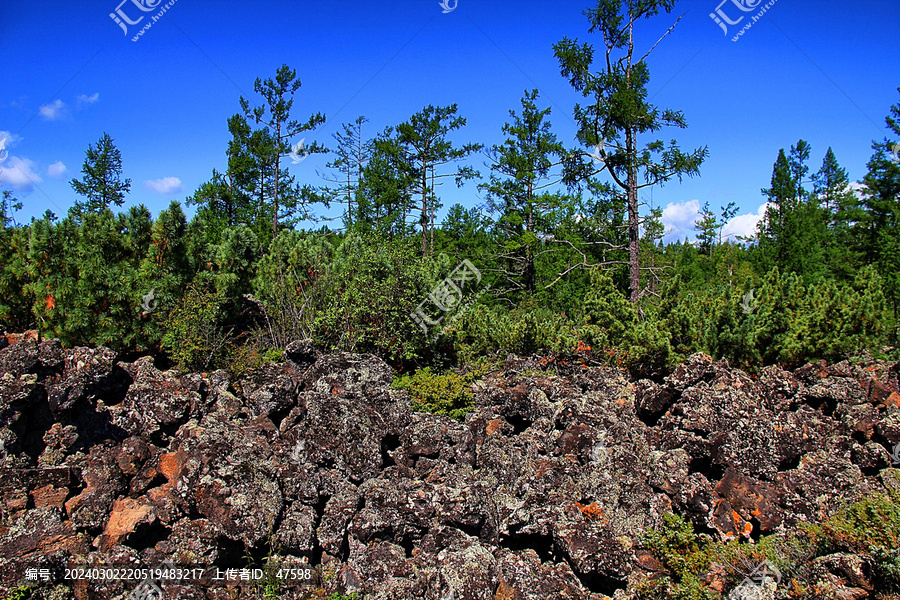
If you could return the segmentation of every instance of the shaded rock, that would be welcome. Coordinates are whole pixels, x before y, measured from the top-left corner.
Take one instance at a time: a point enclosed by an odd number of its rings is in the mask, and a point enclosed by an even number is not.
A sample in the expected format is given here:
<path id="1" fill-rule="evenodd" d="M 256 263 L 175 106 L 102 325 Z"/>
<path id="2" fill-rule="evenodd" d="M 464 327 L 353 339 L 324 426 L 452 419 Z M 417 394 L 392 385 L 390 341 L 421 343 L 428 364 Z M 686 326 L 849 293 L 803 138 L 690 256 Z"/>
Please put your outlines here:
<path id="1" fill-rule="evenodd" d="M 360 493 L 356 486 L 346 481 L 336 493 L 327 500 L 321 520 L 316 531 L 319 543 L 324 551 L 333 556 L 341 556 L 347 537 L 347 526 L 360 507 Z"/>
<path id="2" fill-rule="evenodd" d="M 273 536 L 273 541 L 281 551 L 290 554 L 311 558 L 316 546 L 316 513 L 312 507 L 296 502 L 285 510 L 281 522 Z M 338 555 L 339 550 L 333 553 Z"/>
<path id="3" fill-rule="evenodd" d="M 305 340 L 299 340 L 289 343 L 285 349 L 285 358 L 289 361 L 299 366 L 307 366 L 313 364 L 317 359 L 319 355 L 314 346 L 312 340 L 307 339 Z"/>
<path id="4" fill-rule="evenodd" d="M 164 445 L 168 443 L 168 439 L 190 415 L 197 414 L 203 405 L 201 393 L 205 385 L 198 375 L 180 376 L 174 371 L 159 371 L 148 356 L 123 367 L 133 380 L 122 402 L 108 408 L 114 425 L 133 435 L 142 435 Z"/>
<path id="5" fill-rule="evenodd" d="M 277 426 L 281 419 L 296 402 L 301 383 L 298 372 L 288 363 L 267 364 L 253 371 L 244 379 L 235 384 L 235 388 L 253 410 L 252 416 L 264 415 L 270 418 Z"/>
<path id="6" fill-rule="evenodd" d="M 98 531 L 104 527 L 108 520 L 109 511 L 115 499 L 126 490 L 124 476 L 117 463 L 115 446 L 108 445 L 92 447 L 87 457 L 73 457 L 69 463 L 78 468 L 85 485 L 84 491 L 68 500 L 65 505 L 66 512 L 73 525 L 79 528 Z"/>
<path id="7" fill-rule="evenodd" d="M 115 404 L 124 394 L 131 382 L 130 376 L 116 364 L 117 354 L 104 346 L 94 349 L 79 347 L 65 353 L 62 372 L 48 379 L 46 383 L 50 408 L 56 417 L 71 415 L 73 410 L 85 410 L 98 399 L 103 399 L 106 404 Z M 57 352 L 62 355 L 61 347 Z"/>
<path id="8" fill-rule="evenodd" d="M 542 564 L 538 555 L 534 550 L 513 551 L 506 549 L 500 549 L 497 558 L 498 583 L 494 598 L 503 598 L 527 600 L 543 600 L 547 598 L 570 598 L 574 600 L 586 600 L 591 596 L 577 578 L 567 563 L 554 564 L 550 563 Z"/>

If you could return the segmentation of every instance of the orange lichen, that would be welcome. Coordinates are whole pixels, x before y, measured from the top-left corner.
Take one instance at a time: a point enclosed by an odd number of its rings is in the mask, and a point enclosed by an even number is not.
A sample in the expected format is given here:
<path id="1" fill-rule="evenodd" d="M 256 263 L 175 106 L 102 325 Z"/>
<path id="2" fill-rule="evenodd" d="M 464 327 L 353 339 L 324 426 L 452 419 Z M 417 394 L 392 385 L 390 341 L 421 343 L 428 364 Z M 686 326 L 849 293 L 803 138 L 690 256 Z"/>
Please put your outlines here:
<path id="1" fill-rule="evenodd" d="M 885 405 L 888 406 L 900 407 L 900 395 L 896 392 L 892 392 L 888 398 L 884 402 Z"/>
<path id="2" fill-rule="evenodd" d="M 587 344 L 580 340 L 578 340 L 576 348 L 576 352 L 581 352 L 590 351 L 592 347 Z"/>
<path id="3" fill-rule="evenodd" d="M 595 502 L 585 505 L 575 501 L 576 506 L 586 519 L 595 520 L 600 520 L 603 516 L 603 509 Z"/>
<path id="4" fill-rule="evenodd" d="M 495 600 L 514 600 L 516 597 L 516 592 L 515 588 L 509 585 L 501 578 L 501 580 L 495 594 Z"/>
<path id="5" fill-rule="evenodd" d="M 488 422 L 486 428 L 486 434 L 491 435 L 497 431 L 500 428 L 501 422 L 499 419 L 495 419 Z"/>

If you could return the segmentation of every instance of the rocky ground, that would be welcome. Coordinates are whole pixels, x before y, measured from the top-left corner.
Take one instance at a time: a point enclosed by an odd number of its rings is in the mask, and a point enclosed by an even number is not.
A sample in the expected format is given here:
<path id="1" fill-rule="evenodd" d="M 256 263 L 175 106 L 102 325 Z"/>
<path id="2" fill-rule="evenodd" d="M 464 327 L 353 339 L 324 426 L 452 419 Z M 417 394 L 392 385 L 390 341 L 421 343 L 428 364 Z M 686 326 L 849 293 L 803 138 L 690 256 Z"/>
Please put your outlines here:
<path id="1" fill-rule="evenodd" d="M 891 363 L 809 365 L 791 373 L 772 366 L 754 377 L 698 354 L 661 383 L 630 380 L 625 372 L 560 360 L 510 357 L 503 368 L 474 383 L 476 407 L 463 424 L 445 417 L 412 412 L 407 393 L 391 389 L 392 369 L 373 355 L 318 355 L 307 342 L 289 346 L 284 363 L 268 365 L 235 382 L 221 371 L 200 375 L 158 370 L 150 357 L 122 363 L 110 349 L 63 349 L 57 341 L 25 336 L 0 336 L 0 499 L 0 599 L 31 583 L 35 598 L 127 598 L 143 581 L 66 580 L 67 565 L 158 566 L 168 559 L 177 565 L 252 568 L 277 555 L 287 567 L 315 566 L 311 580 L 270 589 L 271 598 L 345 597 L 353 592 L 372 600 L 605 599 L 636 598 L 637 585 L 665 569 L 641 543 L 644 530 L 661 526 L 664 513 L 676 512 L 716 539 L 754 539 L 828 517 L 841 505 L 887 489 L 900 489 L 900 475 L 889 452 L 900 440 L 900 365 Z M 263 598 L 265 590 L 251 582 L 181 585 L 157 580 L 168 598 Z M 838 557 L 822 562 L 822 573 L 850 598 L 876 597 L 866 574 Z M 27 569 L 39 569 L 38 581 L 27 580 Z"/>

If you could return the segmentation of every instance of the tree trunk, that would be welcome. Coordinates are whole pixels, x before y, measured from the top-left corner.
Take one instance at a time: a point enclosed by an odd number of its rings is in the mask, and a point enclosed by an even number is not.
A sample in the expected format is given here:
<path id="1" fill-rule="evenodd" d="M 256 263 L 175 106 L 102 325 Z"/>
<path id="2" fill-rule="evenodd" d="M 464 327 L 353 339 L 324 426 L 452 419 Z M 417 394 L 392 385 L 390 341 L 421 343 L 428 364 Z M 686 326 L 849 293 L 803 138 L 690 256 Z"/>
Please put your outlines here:
<path id="1" fill-rule="evenodd" d="M 427 236 L 428 224 L 427 179 L 427 168 L 423 163 L 422 170 L 422 178 L 421 182 L 422 188 L 421 227 L 422 225 L 422 246 L 423 256 L 426 256 L 428 252 L 428 240 Z"/>
<path id="2" fill-rule="evenodd" d="M 277 234 L 278 213 L 279 199 L 279 182 L 281 150 L 280 146 L 281 138 L 280 134 L 281 126 L 281 122 L 278 120 L 276 128 L 276 147 L 275 178 L 274 201 L 273 226 L 273 241 Z"/>
<path id="3" fill-rule="evenodd" d="M 429 213 L 429 220 L 430 240 L 429 247 L 433 253 L 434 239 L 434 224 L 435 202 L 432 202 Z M 434 169 L 432 166 L 431 172 L 432 176 L 431 189 L 434 190 Z"/>
<path id="4" fill-rule="evenodd" d="M 348 211 L 347 215 L 348 221 L 348 228 L 352 226 L 352 210 L 351 195 L 353 189 L 351 185 L 351 171 L 348 164 L 347 179 L 347 195 Z"/>
<path id="5" fill-rule="evenodd" d="M 636 142 L 633 128 L 626 127 L 626 150 L 628 158 L 627 191 L 628 226 L 629 240 L 629 257 L 630 275 L 629 279 L 630 299 L 632 303 L 638 303 L 640 287 L 639 240 L 639 216 L 637 170 L 634 163 L 636 159 Z"/>
<path id="6" fill-rule="evenodd" d="M 535 290 L 535 271 L 532 239 L 529 239 L 529 243 L 526 249 L 525 282 L 525 288 L 530 295 L 533 295 Z M 527 231 L 532 234 L 534 233 L 533 201 L 533 180 L 528 180 L 527 196 L 528 197 L 526 227 Z"/>

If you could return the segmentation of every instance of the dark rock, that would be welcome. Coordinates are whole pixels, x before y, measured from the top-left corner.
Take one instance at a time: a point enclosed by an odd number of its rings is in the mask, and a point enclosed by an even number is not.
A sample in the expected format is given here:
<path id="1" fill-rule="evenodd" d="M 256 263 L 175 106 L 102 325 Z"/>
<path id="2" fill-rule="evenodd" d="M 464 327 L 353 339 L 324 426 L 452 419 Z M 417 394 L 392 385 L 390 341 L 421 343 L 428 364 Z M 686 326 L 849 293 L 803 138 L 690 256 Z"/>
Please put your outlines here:
<path id="1" fill-rule="evenodd" d="M 277 426 L 281 419 L 296 402 L 301 383 L 298 372 L 288 363 L 268 364 L 251 372 L 249 376 L 235 384 L 235 388 L 245 401 L 245 405 L 252 407 L 252 416 L 263 415 L 270 417 Z"/>
<path id="2" fill-rule="evenodd" d="M 307 366 L 313 364 L 318 357 L 318 353 L 314 347 L 312 340 L 307 339 L 290 342 L 285 349 L 285 358 L 289 361 L 294 363 L 299 366 Z"/>
<path id="3" fill-rule="evenodd" d="M 462 424 L 446 417 L 411 412 L 408 393 L 391 389 L 392 369 L 372 355 L 319 355 L 308 340 L 286 347 L 284 363 L 266 365 L 232 381 L 224 370 L 202 375 L 158 370 L 149 357 L 123 364 L 109 349 L 63 349 L 57 341 L 17 335 L 0 353 L 0 499 L 3 503 L 0 550 L 5 560 L 0 592 L 21 585 L 25 566 L 60 567 L 71 561 L 201 564 L 238 568 L 260 563 L 270 553 L 319 568 L 318 594 L 357 592 L 374 599 L 630 599 L 639 585 L 667 575 L 666 567 L 640 543 L 646 528 L 660 526 L 667 511 L 679 512 L 705 535 L 752 540 L 830 517 L 844 504 L 884 490 L 900 490 L 900 473 L 891 456 L 900 440 L 900 395 L 897 363 L 873 361 L 807 365 L 794 371 L 768 366 L 755 379 L 707 356 L 694 355 L 660 383 L 630 380 L 623 371 L 585 366 L 582 358 L 509 357 L 501 370 L 483 376 L 472 387 L 475 407 Z M 869 559 L 838 552 L 805 567 L 821 582 L 850 597 L 879 590 Z M 119 581 L 67 584 L 57 576 L 40 589 L 79 598 L 123 597 L 131 588 Z M 252 584 L 170 587 L 183 598 L 250 597 Z M 700 578 L 709 589 L 724 595 L 730 574 L 715 562 Z M 303 598 L 311 587 L 284 585 L 282 598 Z"/>

